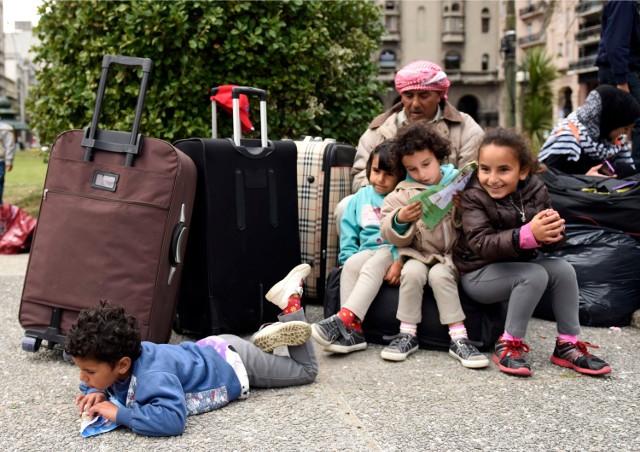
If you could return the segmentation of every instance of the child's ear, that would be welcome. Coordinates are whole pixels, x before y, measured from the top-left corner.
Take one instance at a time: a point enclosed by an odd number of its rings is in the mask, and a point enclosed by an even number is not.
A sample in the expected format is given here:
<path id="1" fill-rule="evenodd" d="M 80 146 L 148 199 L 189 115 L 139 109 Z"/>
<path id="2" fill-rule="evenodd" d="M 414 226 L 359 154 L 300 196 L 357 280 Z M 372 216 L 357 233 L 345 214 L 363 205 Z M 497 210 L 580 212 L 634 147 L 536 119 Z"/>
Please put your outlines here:
<path id="1" fill-rule="evenodd" d="M 525 165 L 527 166 L 522 167 L 520 171 L 519 178 L 519 179 L 523 181 L 527 178 L 530 173 L 530 169 L 531 169 L 530 165 Z"/>
<path id="2" fill-rule="evenodd" d="M 129 373 L 131 366 L 132 362 L 130 357 L 123 357 L 116 363 L 116 367 L 119 374 L 123 376 L 125 376 Z"/>

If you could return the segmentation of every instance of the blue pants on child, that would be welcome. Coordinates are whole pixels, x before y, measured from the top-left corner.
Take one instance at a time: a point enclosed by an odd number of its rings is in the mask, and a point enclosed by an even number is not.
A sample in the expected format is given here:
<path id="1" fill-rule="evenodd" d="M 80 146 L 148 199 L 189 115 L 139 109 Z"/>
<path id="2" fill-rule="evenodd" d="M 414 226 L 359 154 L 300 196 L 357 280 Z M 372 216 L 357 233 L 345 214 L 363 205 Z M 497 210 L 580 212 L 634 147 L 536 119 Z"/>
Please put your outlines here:
<path id="1" fill-rule="evenodd" d="M 574 268 L 566 261 L 559 258 L 540 257 L 528 262 L 503 262 L 490 264 L 480 269 L 463 275 L 461 281 L 463 289 L 471 298 L 480 303 L 489 304 L 509 301 L 505 330 L 514 337 L 524 337 L 532 314 L 545 291 L 549 292 L 553 311 L 556 319 L 558 334 L 578 335 L 580 331 L 579 316 L 579 300 L 578 285 Z"/>

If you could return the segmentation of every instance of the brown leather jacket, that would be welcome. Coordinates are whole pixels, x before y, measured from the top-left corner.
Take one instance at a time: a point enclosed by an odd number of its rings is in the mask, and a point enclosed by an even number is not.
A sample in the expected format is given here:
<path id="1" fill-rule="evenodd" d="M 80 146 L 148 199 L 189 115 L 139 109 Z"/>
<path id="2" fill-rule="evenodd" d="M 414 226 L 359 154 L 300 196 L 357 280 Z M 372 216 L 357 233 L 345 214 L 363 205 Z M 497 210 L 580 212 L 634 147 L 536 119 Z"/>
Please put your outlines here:
<path id="1" fill-rule="evenodd" d="M 544 245 L 537 249 L 520 249 L 519 244 L 520 227 L 531 220 L 538 212 L 551 207 L 550 197 L 543 181 L 536 175 L 529 176 L 523 183 L 523 187 L 508 197 L 498 200 L 492 199 L 479 183 L 477 173 L 474 173 L 463 194 L 462 201 L 462 222 L 463 230 L 454 250 L 454 263 L 461 273 L 471 272 L 494 262 L 517 261 L 526 261 L 535 258 L 539 251 L 549 251 L 560 248 L 564 244 L 566 237 L 556 243 Z M 521 215 L 519 211 L 523 206 L 525 214 L 525 223 L 521 219 Z"/>

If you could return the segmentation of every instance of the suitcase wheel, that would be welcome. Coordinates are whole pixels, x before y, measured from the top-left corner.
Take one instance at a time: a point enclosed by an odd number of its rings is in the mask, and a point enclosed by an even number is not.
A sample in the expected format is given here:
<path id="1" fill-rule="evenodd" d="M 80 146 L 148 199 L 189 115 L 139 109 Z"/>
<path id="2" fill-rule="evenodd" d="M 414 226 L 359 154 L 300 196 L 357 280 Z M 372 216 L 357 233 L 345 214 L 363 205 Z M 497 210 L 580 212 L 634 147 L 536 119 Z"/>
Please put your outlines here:
<path id="1" fill-rule="evenodd" d="M 24 336 L 21 342 L 21 346 L 24 351 L 33 352 L 37 352 L 41 344 L 41 339 L 35 337 L 29 336 Z"/>

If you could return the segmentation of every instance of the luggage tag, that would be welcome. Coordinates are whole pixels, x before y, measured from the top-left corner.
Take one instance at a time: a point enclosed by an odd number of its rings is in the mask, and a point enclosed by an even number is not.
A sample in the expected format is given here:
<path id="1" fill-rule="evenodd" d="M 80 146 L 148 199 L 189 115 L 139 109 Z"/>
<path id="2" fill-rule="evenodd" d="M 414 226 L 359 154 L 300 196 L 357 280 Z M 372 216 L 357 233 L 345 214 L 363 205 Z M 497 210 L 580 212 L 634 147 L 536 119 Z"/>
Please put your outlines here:
<path id="1" fill-rule="evenodd" d="M 86 411 L 82 413 L 80 431 L 82 437 L 88 437 L 98 435 L 113 430 L 119 426 L 115 423 L 99 415 L 91 419 Z M 110 397 L 109 401 L 119 407 L 125 407 L 114 397 Z"/>

